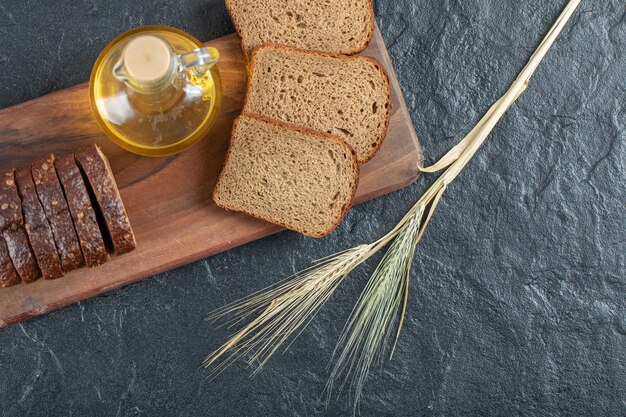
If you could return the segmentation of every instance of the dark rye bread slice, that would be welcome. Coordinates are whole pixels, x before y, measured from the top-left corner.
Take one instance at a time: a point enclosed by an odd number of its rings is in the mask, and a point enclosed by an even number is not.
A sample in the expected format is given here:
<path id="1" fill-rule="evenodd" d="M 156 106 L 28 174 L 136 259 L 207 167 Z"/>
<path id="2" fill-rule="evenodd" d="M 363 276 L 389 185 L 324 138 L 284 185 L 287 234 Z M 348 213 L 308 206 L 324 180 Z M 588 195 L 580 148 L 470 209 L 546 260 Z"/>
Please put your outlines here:
<path id="1" fill-rule="evenodd" d="M 226 0 L 226 4 L 235 26 L 242 39 L 242 48 L 247 59 L 255 47 L 268 43 L 284 45 L 301 49 L 316 50 L 349 55 L 361 52 L 371 41 L 374 29 L 374 12 L 372 0 L 269 0 L 265 1 L 253 0 Z"/>
<path id="2" fill-rule="evenodd" d="M 356 152 L 359 163 L 363 164 L 374 156 L 384 141 L 389 123 L 391 104 L 391 91 L 388 77 L 381 64 L 372 58 L 359 56 L 349 57 L 297 50 L 278 46 L 268 45 L 254 51 L 244 111 L 337 136 L 345 140 Z"/>
<path id="3" fill-rule="evenodd" d="M 19 284 L 21 281 L 19 276 L 14 268 L 11 260 L 4 240 L 0 238 L 0 287 L 5 288 L 13 286 Z"/>
<path id="4" fill-rule="evenodd" d="M 18 190 L 22 203 L 22 207 L 25 223 L 25 228 L 28 236 L 36 259 L 42 274 L 45 279 L 57 279 L 64 275 L 52 232 L 43 208 L 38 198 L 35 186 L 32 178 L 31 167 L 29 166 L 18 169 L 15 174 L 15 178 Z"/>
<path id="5" fill-rule="evenodd" d="M 0 229 L 13 265 L 21 280 L 28 283 L 37 280 L 41 275 L 24 229 L 24 220 L 22 212 L 22 206 L 15 181 L 15 170 L 13 168 L 3 170 L 0 174 Z"/>
<path id="6" fill-rule="evenodd" d="M 19 221 L 19 199 L 15 200 L 11 193 L 7 193 L 7 189 L 13 186 L 13 170 L 4 170 L 0 175 L 0 231 L 13 228 L 14 230 Z M 4 239 L 0 239 L 0 286 L 4 288 L 19 284 L 21 280 L 14 267 Z"/>
<path id="7" fill-rule="evenodd" d="M 131 225 L 112 171 L 108 160 L 97 145 L 92 144 L 79 151 L 75 156 L 80 167 L 85 175 L 92 190 L 109 233 L 115 254 L 119 255 L 130 252 L 136 248 L 136 241 Z"/>
<path id="8" fill-rule="evenodd" d="M 358 181 L 359 168 L 353 149 L 339 138 L 251 115 L 242 115 L 235 122 L 230 145 L 224 166 L 213 193 L 213 198 L 217 205 L 228 210 L 238 211 L 268 221 L 313 237 L 321 237 L 331 232 L 341 221 L 352 204 Z"/>
<path id="9" fill-rule="evenodd" d="M 14 176 L 15 169 L 11 168 L 12 169 L 4 169 L 0 171 L 0 232 L 9 229 L 15 230 L 24 224 L 21 208 L 21 202 L 16 188 Z"/>
<path id="10" fill-rule="evenodd" d="M 27 283 L 31 283 L 39 279 L 42 275 L 37 263 L 36 259 L 32 251 L 25 229 L 21 227 L 16 230 L 5 230 L 3 233 L 4 240 L 14 267 L 23 282 Z"/>
<path id="11" fill-rule="evenodd" d="M 60 258 L 63 271 L 67 273 L 79 268 L 84 265 L 83 257 L 81 252 L 80 245 L 71 217 L 64 194 L 54 167 L 55 156 L 53 154 L 35 161 L 32 166 L 32 174 L 39 199 L 49 221 Z"/>
<path id="12" fill-rule="evenodd" d="M 74 155 L 68 155 L 64 157 L 56 159 L 55 164 L 56 171 L 64 191 L 66 199 L 80 243 L 85 262 L 88 267 L 95 267 L 104 264 L 110 259 L 105 244 L 84 180 L 75 160 Z"/>

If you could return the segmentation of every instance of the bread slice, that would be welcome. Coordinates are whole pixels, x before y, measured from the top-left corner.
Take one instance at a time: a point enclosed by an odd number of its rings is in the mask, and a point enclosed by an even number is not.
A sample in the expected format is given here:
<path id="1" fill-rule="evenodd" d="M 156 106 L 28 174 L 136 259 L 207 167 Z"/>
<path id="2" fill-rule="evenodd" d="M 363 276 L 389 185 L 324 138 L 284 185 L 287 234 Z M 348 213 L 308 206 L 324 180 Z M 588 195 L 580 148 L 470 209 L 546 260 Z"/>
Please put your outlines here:
<path id="1" fill-rule="evenodd" d="M 255 114 L 338 136 L 346 141 L 356 152 L 359 163 L 365 163 L 373 157 L 380 147 L 386 135 L 389 122 L 391 103 L 391 93 L 389 80 L 381 64 L 369 57 L 346 57 L 292 49 L 278 46 L 263 46 L 254 51 L 244 112 Z"/>
<path id="2" fill-rule="evenodd" d="M 88 191 L 80 171 L 75 161 L 74 155 L 68 155 L 64 157 L 56 159 L 55 164 L 56 171 L 64 191 L 68 205 L 80 243 L 85 262 L 88 267 L 95 267 L 103 264 L 108 261 L 109 257 L 101 231 L 97 220 L 96 215 L 91 203 Z"/>
<path id="3" fill-rule="evenodd" d="M 14 176 L 15 169 L 11 168 L 12 169 L 4 169 L 0 171 L 0 232 L 11 229 L 15 230 L 23 225 L 24 223 L 21 207 L 21 202 L 16 188 Z"/>
<path id="4" fill-rule="evenodd" d="M 21 281 L 19 276 L 14 268 L 11 260 L 4 240 L 0 238 L 0 287 L 5 288 L 13 286 L 19 284 Z"/>
<path id="5" fill-rule="evenodd" d="M 85 175 L 97 202 L 110 236 L 115 254 L 120 255 L 136 249 L 136 240 L 128 216 L 108 160 L 97 145 L 93 144 L 84 148 L 75 154 L 76 160 Z"/>
<path id="6" fill-rule="evenodd" d="M 38 198 L 35 186 L 32 178 L 31 167 L 27 166 L 16 170 L 15 175 L 15 180 L 21 201 L 25 224 L 25 228 L 34 254 L 42 274 L 45 279 L 57 279 L 64 275 L 52 232 L 51 228 L 47 219 L 43 208 Z"/>
<path id="7" fill-rule="evenodd" d="M 252 0 L 226 0 L 226 4 L 235 26 L 242 39 L 243 54 L 248 58 L 255 47 L 268 43 L 284 45 L 301 49 L 316 50 L 349 55 L 361 52 L 371 41 L 374 29 L 374 13 L 372 0 L 288 0 L 270 0 L 266 1 Z"/>
<path id="8" fill-rule="evenodd" d="M 41 275 L 24 229 L 24 220 L 22 212 L 22 206 L 15 181 L 15 171 L 13 168 L 3 170 L 0 174 L 0 230 L 14 268 L 23 282 L 32 282 L 38 279 Z"/>
<path id="9" fill-rule="evenodd" d="M 9 253 L 10 258 L 16 271 L 24 283 L 31 283 L 39 279 L 42 275 L 37 263 L 36 259 L 32 251 L 25 229 L 21 227 L 16 230 L 6 230 L 2 233 Z"/>
<path id="10" fill-rule="evenodd" d="M 341 221 L 351 205 L 358 182 L 359 168 L 354 152 L 344 141 L 333 136 L 291 126 L 278 122 L 251 115 L 242 115 L 235 122 L 230 146 L 223 169 L 214 190 L 213 197 L 217 205 L 225 209 L 242 212 L 313 237 L 321 237 L 331 232 Z"/>
<path id="11" fill-rule="evenodd" d="M 32 174 L 38 196 L 52 230 L 57 249 L 60 257 L 63 270 L 66 273 L 77 269 L 84 266 L 84 262 L 77 234 L 73 224 L 67 203 L 54 166 L 55 155 L 48 155 L 47 157 L 36 160 L 32 166 Z"/>

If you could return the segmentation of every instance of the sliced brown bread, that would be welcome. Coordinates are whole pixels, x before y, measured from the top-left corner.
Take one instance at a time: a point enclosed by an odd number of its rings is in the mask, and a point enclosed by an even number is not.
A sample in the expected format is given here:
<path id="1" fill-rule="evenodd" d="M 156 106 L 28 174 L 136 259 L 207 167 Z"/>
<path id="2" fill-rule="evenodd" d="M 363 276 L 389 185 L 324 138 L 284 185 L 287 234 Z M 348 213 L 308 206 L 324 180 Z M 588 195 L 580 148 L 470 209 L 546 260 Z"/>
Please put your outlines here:
<path id="1" fill-rule="evenodd" d="M 32 251 L 25 229 L 21 227 L 16 230 L 4 230 L 3 235 L 8 251 L 14 267 L 23 282 L 30 283 L 35 281 L 42 276 L 35 257 Z"/>
<path id="2" fill-rule="evenodd" d="M 389 80 L 381 64 L 369 57 L 347 57 L 304 51 L 270 45 L 258 48 L 254 53 L 244 112 L 255 114 L 338 136 L 346 141 L 355 150 L 359 163 L 365 163 L 373 157 L 380 147 L 386 135 L 391 109 L 391 93 Z"/>
<path id="3" fill-rule="evenodd" d="M 242 48 L 247 58 L 255 47 L 268 43 L 284 45 L 301 49 L 316 50 L 349 55 L 361 52 L 371 41 L 374 29 L 374 13 L 372 0 L 320 0 L 316 1 L 306 0 L 270 0 L 266 1 L 252 0 L 226 0 L 226 4 L 235 26 L 242 39 Z"/>
<path id="4" fill-rule="evenodd" d="M 55 165 L 56 171 L 64 191 L 69 208 L 80 243 L 85 262 L 88 267 L 95 267 L 104 264 L 109 258 L 105 244 L 87 189 L 80 171 L 75 161 L 74 155 L 69 155 L 55 160 Z"/>
<path id="5" fill-rule="evenodd" d="M 52 230 L 57 249 L 61 260 L 63 271 L 67 273 L 83 266 L 84 262 L 78 238 L 72 220 L 67 203 L 54 166 L 55 157 L 53 154 L 35 161 L 32 166 L 32 174 L 38 196 Z"/>
<path id="6" fill-rule="evenodd" d="M 97 145 L 92 144 L 79 151 L 75 156 L 80 167 L 84 173 L 97 201 L 101 213 L 106 225 L 116 255 L 120 255 L 136 249 L 136 240 L 125 208 L 108 160 Z"/>
<path id="7" fill-rule="evenodd" d="M 4 169 L 0 171 L 0 232 L 9 229 L 16 230 L 24 224 L 21 208 L 21 203 L 15 183 L 14 174 L 15 170 L 13 168 L 9 169 Z"/>
<path id="8" fill-rule="evenodd" d="M 0 287 L 5 288 L 13 286 L 19 284 L 21 281 L 19 276 L 14 268 L 11 260 L 4 240 L 0 238 Z"/>
<path id="9" fill-rule="evenodd" d="M 18 190 L 21 200 L 25 223 L 25 228 L 36 259 L 42 274 L 45 279 L 57 279 L 64 275 L 52 232 L 43 208 L 38 198 L 35 186 L 32 177 L 30 166 L 18 169 L 15 174 L 15 178 Z"/>
<path id="10" fill-rule="evenodd" d="M 228 210 L 238 211 L 285 227 L 313 237 L 321 237 L 331 232 L 341 221 L 351 205 L 358 182 L 359 168 L 354 151 L 342 140 L 333 136 L 300 128 L 252 115 L 242 115 L 235 122 L 230 146 L 223 169 L 214 190 L 213 197 L 217 205 Z"/>
<path id="11" fill-rule="evenodd" d="M 0 229 L 8 251 L 12 264 L 22 281 L 27 282 L 32 282 L 38 279 L 41 275 L 24 229 L 24 220 L 22 212 L 22 206 L 15 181 L 15 170 L 13 168 L 3 170 L 0 174 L 1 181 L 0 186 Z"/>

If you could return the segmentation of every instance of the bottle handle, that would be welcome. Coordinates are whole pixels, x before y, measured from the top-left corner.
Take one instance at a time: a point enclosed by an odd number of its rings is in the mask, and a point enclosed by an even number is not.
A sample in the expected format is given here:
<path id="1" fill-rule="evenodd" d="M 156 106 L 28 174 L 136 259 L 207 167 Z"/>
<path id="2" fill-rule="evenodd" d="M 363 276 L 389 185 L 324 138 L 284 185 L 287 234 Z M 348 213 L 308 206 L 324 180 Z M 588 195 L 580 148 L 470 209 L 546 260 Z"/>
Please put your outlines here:
<path id="1" fill-rule="evenodd" d="M 178 60 L 181 71 L 184 70 L 191 70 L 195 76 L 200 77 L 204 76 L 211 68 L 219 62 L 220 54 L 216 48 L 210 47 L 203 47 L 183 54 L 177 55 Z"/>

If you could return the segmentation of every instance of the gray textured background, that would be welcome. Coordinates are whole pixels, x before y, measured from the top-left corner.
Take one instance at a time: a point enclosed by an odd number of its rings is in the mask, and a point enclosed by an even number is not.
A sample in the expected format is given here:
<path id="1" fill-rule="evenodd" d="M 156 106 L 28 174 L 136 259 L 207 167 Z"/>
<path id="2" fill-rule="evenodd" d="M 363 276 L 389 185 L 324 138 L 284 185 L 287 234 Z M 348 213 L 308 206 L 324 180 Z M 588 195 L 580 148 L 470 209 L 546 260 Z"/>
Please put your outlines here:
<path id="1" fill-rule="evenodd" d="M 538 72 L 526 94 L 497 127 L 480 153 L 445 195 L 415 258 L 408 318 L 396 358 L 368 381 L 362 406 L 363 416 L 495 415 L 606 416 L 626 415 L 625 209 L 626 93 L 626 3 L 622 0 L 585 0 Z M 286 232 L 78 304 L 0 332 L 0 408 L 2 416 L 342 416 L 352 412 L 344 396 L 326 409 L 319 399 L 327 376 L 325 369 L 336 339 L 374 264 L 355 272 L 287 355 L 274 359 L 259 377 L 251 381 L 243 365 L 237 365 L 211 384 L 199 366 L 204 356 L 226 338 L 227 331 L 213 329 L 202 320 L 208 312 L 309 265 L 311 260 L 378 237 L 392 227 L 433 180 L 428 176 L 405 190 L 355 208 L 335 234 L 318 241 Z M 459 140 L 507 88 L 567 1 L 563 0 L 389 0 L 376 2 L 376 12 L 427 159 L 431 162 Z M 99 51 L 118 33 L 145 23 L 177 26 L 206 41 L 234 31 L 221 0 L 143 0 L 35 1 L 0 0 L 0 107 L 6 107 L 84 81 Z"/>

